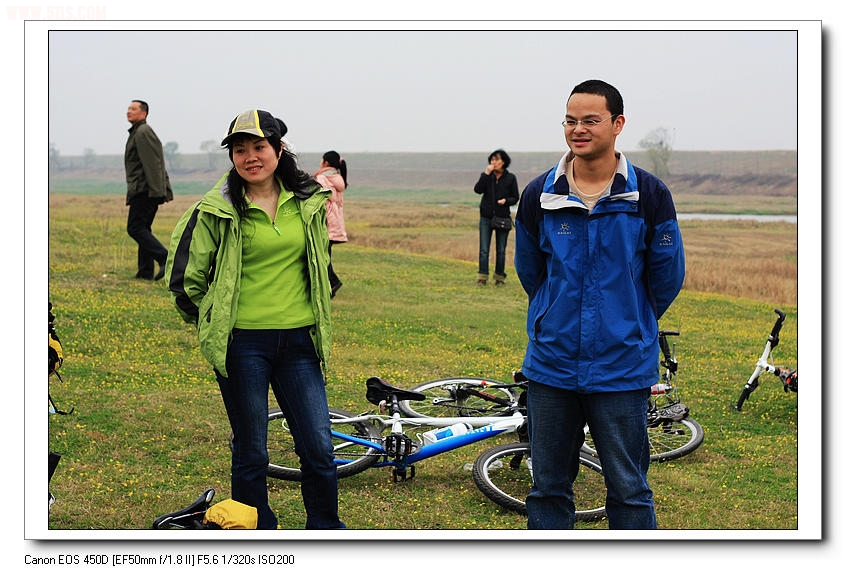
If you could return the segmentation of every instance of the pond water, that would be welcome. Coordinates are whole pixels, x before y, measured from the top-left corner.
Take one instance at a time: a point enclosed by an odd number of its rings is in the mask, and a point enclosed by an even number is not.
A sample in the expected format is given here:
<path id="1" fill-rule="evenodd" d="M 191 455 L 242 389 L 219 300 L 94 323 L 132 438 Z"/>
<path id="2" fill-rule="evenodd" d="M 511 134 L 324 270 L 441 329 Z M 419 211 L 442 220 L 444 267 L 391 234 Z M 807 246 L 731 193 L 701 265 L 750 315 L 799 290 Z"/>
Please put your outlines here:
<path id="1" fill-rule="evenodd" d="M 791 223 L 797 223 L 797 215 L 768 215 L 746 214 L 718 214 L 696 213 L 678 213 L 676 217 L 680 220 L 748 220 L 764 222 L 770 222 L 783 221 Z"/>

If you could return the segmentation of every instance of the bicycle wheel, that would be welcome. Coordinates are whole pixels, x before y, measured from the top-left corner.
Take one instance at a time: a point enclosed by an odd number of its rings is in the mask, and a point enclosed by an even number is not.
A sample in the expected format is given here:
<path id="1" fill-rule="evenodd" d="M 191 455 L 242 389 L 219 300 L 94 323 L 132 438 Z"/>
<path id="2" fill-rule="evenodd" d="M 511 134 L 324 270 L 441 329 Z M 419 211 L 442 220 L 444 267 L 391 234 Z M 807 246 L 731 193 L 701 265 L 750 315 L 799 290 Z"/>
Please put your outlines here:
<path id="1" fill-rule="evenodd" d="M 269 409 L 268 435 L 268 449 L 270 460 L 267 470 L 267 475 L 274 478 L 292 481 L 301 481 L 300 461 L 294 450 L 294 442 L 283 413 L 280 408 Z M 374 464 L 380 458 L 380 452 L 370 447 L 346 441 L 333 435 L 333 441 L 338 477 L 343 478 L 362 472 Z M 381 441 L 381 434 L 376 427 L 365 421 L 332 425 L 333 431 L 375 441 Z M 330 419 L 348 418 L 355 417 L 353 413 L 329 408 Z"/>
<path id="2" fill-rule="evenodd" d="M 650 460 L 654 462 L 663 462 L 682 457 L 691 453 L 699 447 L 704 441 L 704 430 L 697 421 L 688 417 L 678 421 L 667 421 L 648 428 L 648 433 L 650 445 Z M 593 456 L 598 456 L 588 429 L 586 430 L 583 451 Z"/>
<path id="3" fill-rule="evenodd" d="M 503 383 L 494 380 L 474 377 L 456 377 L 435 380 L 419 384 L 409 390 L 425 393 L 426 399 L 422 401 L 412 401 L 404 400 L 399 402 L 400 411 L 407 417 L 427 418 L 503 416 L 512 414 L 508 406 L 516 401 L 518 396 L 512 389 L 502 388 L 490 388 Z"/>
<path id="4" fill-rule="evenodd" d="M 520 442 L 500 445 L 483 452 L 476 460 L 473 467 L 473 477 L 477 486 L 484 495 L 501 507 L 523 514 L 527 513 L 525 499 L 533 484 L 529 443 Z M 606 490 L 601 465 L 597 459 L 585 453 L 580 453 L 580 471 L 574 485 L 576 508 L 576 521 L 594 521 L 605 517 L 605 505 Z"/>
<path id="5" fill-rule="evenodd" d="M 704 442 L 704 430 L 697 421 L 688 417 L 678 421 L 666 422 L 649 428 L 649 437 L 652 461 L 661 462 L 678 458 L 690 454 Z"/>

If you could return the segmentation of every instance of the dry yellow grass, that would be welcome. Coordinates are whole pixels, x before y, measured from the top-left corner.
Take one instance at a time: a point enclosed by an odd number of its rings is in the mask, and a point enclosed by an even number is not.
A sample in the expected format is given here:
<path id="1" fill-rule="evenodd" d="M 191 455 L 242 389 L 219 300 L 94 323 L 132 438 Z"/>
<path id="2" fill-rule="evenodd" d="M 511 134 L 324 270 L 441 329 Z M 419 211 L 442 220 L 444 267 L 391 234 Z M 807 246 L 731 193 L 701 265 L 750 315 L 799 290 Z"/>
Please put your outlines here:
<path id="1" fill-rule="evenodd" d="M 686 289 L 752 299 L 785 306 L 798 306 L 798 250 L 797 225 L 782 222 L 722 221 L 709 220 L 705 221 L 683 221 L 681 224 L 687 259 Z"/>
<path id="2" fill-rule="evenodd" d="M 797 225 L 784 222 L 771 222 L 703 220 L 684 220 L 681 224 L 687 259 L 686 289 L 752 299 L 785 306 L 797 306 L 798 284 L 798 250 Z M 438 206 L 410 204 L 388 204 L 364 201 L 346 205 L 347 225 L 351 244 L 416 254 L 438 256 L 470 262 L 468 277 L 472 275 L 478 255 L 477 209 L 458 210 L 453 206 Z M 513 233 L 509 240 L 507 267 L 513 273 Z"/>

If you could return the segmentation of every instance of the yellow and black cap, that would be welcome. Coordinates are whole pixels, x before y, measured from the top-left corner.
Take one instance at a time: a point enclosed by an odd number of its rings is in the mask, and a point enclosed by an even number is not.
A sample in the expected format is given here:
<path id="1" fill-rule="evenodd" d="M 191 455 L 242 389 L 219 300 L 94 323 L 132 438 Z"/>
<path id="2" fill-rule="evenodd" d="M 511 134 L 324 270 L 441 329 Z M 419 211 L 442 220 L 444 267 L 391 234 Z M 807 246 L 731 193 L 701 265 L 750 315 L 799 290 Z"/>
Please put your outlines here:
<path id="1" fill-rule="evenodd" d="M 239 133 L 244 133 L 266 138 L 272 137 L 281 138 L 287 133 L 287 128 L 281 120 L 274 117 L 271 113 L 261 110 L 248 110 L 238 115 L 230 124 L 226 136 L 221 142 L 221 146 L 227 146 L 232 137 Z"/>

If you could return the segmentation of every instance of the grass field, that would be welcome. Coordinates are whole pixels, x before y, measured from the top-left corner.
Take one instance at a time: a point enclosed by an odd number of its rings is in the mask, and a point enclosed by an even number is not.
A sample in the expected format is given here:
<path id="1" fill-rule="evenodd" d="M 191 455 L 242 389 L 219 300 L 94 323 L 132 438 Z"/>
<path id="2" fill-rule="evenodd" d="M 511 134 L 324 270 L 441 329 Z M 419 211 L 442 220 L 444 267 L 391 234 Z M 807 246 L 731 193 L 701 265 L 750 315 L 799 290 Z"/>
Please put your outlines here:
<path id="1" fill-rule="evenodd" d="M 76 407 L 72 416 L 49 415 L 49 447 L 63 456 L 50 487 L 57 499 L 48 516 L 51 530 L 131 530 L 148 528 L 155 516 L 185 505 L 207 487 L 217 488 L 219 500 L 229 496 L 228 425 L 211 371 L 198 352 L 194 330 L 178 318 L 163 283 L 134 281 L 135 245 L 125 232 L 125 210 L 121 195 L 50 195 L 49 291 L 65 351 L 64 382 L 49 380 L 50 392 L 61 408 Z M 692 415 L 705 429 L 705 444 L 690 456 L 652 467 L 650 472 L 660 527 L 679 530 L 796 530 L 799 524 L 797 396 L 783 391 L 775 377 L 765 377 L 741 414 L 730 409 L 760 353 L 778 307 L 788 314 L 776 360 L 791 367 L 797 364 L 797 248 L 796 225 L 692 222 L 683 226 L 690 270 L 685 289 L 661 322 L 664 328 L 678 328 L 679 386 Z M 371 408 L 364 398 L 364 380 L 374 374 L 402 387 L 445 376 L 475 375 L 503 380 L 519 367 L 525 343 L 525 296 L 513 274 L 505 288 L 475 288 L 476 198 L 449 208 L 442 200 L 455 192 L 436 190 L 411 192 L 388 203 L 382 190 L 359 190 L 347 196 L 350 243 L 335 248 L 335 264 L 344 285 L 333 303 L 334 347 L 327 378 L 330 405 L 358 412 Z M 525 518 L 499 509 L 477 490 L 465 466 L 493 442 L 488 441 L 420 463 L 415 480 L 395 485 L 388 470 L 374 470 L 340 481 L 341 515 L 350 528 L 366 530 L 525 530 Z M 271 480 L 269 491 L 283 529 L 301 529 L 305 522 L 297 485 Z M 180 196 L 161 210 L 153 230 L 165 242 L 180 212 L 196 197 Z M 749 246 L 765 244 L 768 263 L 762 264 Z M 602 522 L 581 527 L 601 530 L 608 526 Z M 747 278 L 758 282 L 744 286 L 736 281 Z M 761 276 L 774 270 L 778 273 L 762 282 Z"/>

